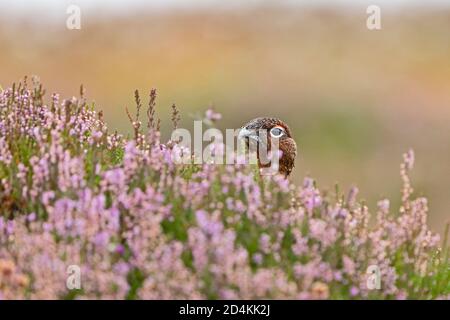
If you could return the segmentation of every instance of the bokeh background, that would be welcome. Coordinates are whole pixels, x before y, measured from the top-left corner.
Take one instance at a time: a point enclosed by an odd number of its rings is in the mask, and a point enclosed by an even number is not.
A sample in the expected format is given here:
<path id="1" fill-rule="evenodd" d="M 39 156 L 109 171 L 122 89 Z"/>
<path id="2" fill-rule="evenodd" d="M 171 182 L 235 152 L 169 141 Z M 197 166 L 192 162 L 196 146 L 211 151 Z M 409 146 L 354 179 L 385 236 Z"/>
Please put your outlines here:
<path id="1" fill-rule="evenodd" d="M 431 228 L 442 233 L 450 213 L 450 1 L 358 1 L 182 1 L 122 1 L 0 0 L 0 85 L 5 87 L 27 75 L 38 75 L 48 91 L 61 93 L 65 97 L 76 96 L 82 83 L 87 90 L 87 97 L 103 110 L 110 129 L 125 133 L 130 132 L 124 106 L 133 107 L 133 91 L 138 88 L 144 97 L 153 86 L 158 89 L 158 114 L 161 118 L 165 137 L 169 136 L 171 103 L 176 103 L 182 114 L 182 127 L 191 128 L 193 115 L 201 113 L 210 105 L 223 114 L 219 128 L 237 128 L 249 119 L 259 116 L 275 116 L 284 119 L 294 132 L 300 151 L 293 179 L 299 184 L 306 174 L 315 177 L 322 188 L 334 189 L 336 182 L 345 191 L 355 184 L 360 188 L 360 195 L 373 208 L 379 198 L 390 197 L 397 208 L 400 195 L 399 165 L 402 153 L 412 146 L 416 153 L 416 167 L 412 176 L 416 194 L 429 197 Z M 372 32 L 366 28 L 366 9 L 369 4 L 378 4 L 382 11 L 382 30 Z M 66 25 L 68 4 L 78 4 L 81 9 L 81 30 L 67 30 Z"/>

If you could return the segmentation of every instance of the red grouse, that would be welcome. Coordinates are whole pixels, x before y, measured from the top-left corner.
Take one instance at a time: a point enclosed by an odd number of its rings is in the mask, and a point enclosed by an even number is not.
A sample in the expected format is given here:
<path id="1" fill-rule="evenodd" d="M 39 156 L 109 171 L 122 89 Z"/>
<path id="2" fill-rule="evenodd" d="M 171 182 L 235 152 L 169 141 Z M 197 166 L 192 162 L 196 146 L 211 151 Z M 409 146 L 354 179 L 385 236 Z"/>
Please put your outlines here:
<path id="1" fill-rule="evenodd" d="M 259 117 L 250 121 L 242 127 L 239 133 L 239 138 L 244 138 L 246 142 L 247 147 L 249 147 L 250 140 L 256 141 L 258 148 L 265 147 L 267 151 L 270 151 L 272 139 L 277 139 L 278 144 L 281 151 L 281 156 L 279 159 L 279 173 L 283 174 L 286 178 L 290 174 L 294 167 L 294 164 L 297 153 L 297 145 L 288 126 L 282 121 L 276 118 Z M 260 154 L 258 151 L 258 163 L 260 168 L 269 167 L 271 164 L 266 161 L 259 160 Z M 265 132 L 266 139 L 262 139 L 261 138 L 261 132 Z M 262 146 L 263 140 L 267 141 L 267 145 Z"/>

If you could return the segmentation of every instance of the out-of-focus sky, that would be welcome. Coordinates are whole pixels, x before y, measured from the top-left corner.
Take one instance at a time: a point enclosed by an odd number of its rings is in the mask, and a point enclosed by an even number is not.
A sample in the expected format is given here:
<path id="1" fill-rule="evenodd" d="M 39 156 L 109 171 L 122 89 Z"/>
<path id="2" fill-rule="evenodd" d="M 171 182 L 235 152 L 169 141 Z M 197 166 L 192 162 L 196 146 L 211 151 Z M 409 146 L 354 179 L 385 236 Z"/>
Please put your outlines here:
<path id="1" fill-rule="evenodd" d="M 446 0 L 229 0 L 225 1 L 221 0 L 2 0 L 0 3 L 0 10 L 3 12 L 14 12 L 35 14 L 43 12 L 50 15 L 55 11 L 65 8 L 71 4 L 75 4 L 87 9 L 100 9 L 106 12 L 111 11 L 123 12 L 129 10 L 138 10 L 143 8 L 154 9 L 168 9 L 177 8 L 181 9 L 220 8 L 226 8 L 247 7 L 263 5 L 310 6 L 367 6 L 372 4 L 382 6 L 385 8 L 402 8 L 406 10 L 410 7 L 417 6 L 450 6 L 450 1 Z"/>

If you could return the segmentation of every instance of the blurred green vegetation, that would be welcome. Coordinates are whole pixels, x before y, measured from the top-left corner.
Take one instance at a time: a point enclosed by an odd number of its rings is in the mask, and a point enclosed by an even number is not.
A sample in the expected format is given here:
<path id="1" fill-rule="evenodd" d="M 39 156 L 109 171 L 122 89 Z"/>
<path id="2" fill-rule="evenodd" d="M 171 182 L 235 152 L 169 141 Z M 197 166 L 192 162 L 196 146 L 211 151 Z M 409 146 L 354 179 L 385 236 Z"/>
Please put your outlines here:
<path id="1" fill-rule="evenodd" d="M 308 148 L 317 156 L 328 156 L 344 154 L 350 154 L 359 156 L 370 155 L 371 151 L 377 147 L 377 128 L 381 127 L 377 120 L 376 115 L 371 113 L 369 110 L 361 108 L 354 108 L 350 109 L 347 107 L 331 106 L 333 107 L 325 107 L 320 110 L 308 115 L 307 121 L 302 121 L 301 125 L 295 134 L 296 138 L 300 145 Z"/>

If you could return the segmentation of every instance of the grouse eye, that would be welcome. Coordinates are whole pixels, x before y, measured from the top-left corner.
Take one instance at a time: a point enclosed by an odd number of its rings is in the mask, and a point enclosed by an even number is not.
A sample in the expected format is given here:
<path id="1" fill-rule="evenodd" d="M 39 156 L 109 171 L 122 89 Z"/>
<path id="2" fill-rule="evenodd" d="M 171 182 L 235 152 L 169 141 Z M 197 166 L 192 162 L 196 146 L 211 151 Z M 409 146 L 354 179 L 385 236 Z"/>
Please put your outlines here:
<path id="1" fill-rule="evenodd" d="M 284 129 L 280 127 L 275 127 L 270 130 L 271 137 L 272 136 L 274 138 L 280 138 L 284 133 Z"/>

